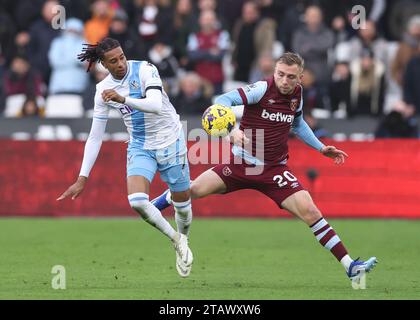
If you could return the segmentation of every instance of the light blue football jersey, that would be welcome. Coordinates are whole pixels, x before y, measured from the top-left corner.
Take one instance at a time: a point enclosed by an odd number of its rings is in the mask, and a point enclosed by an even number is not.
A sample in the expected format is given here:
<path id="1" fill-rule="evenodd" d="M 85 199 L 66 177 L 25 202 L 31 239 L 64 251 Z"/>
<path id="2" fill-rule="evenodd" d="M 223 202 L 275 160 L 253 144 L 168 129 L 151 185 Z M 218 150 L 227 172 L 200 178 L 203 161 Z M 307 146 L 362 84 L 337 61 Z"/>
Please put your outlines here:
<path id="1" fill-rule="evenodd" d="M 119 80 L 113 78 L 111 74 L 97 84 L 96 89 L 94 112 L 93 117 L 98 120 L 107 121 L 109 112 L 111 108 L 118 110 L 123 119 L 130 137 L 130 147 L 137 147 L 148 150 L 164 148 L 176 141 L 179 136 L 182 129 L 179 116 L 170 101 L 166 93 L 163 89 L 161 80 L 158 71 L 154 65 L 145 61 L 127 60 L 128 67 L 127 73 L 123 79 Z M 140 99 L 145 97 L 147 88 L 157 88 L 162 89 L 162 109 L 159 114 L 143 112 L 129 107 L 129 106 L 112 101 L 106 102 L 102 99 L 102 92 L 107 89 L 112 89 L 122 96 Z"/>

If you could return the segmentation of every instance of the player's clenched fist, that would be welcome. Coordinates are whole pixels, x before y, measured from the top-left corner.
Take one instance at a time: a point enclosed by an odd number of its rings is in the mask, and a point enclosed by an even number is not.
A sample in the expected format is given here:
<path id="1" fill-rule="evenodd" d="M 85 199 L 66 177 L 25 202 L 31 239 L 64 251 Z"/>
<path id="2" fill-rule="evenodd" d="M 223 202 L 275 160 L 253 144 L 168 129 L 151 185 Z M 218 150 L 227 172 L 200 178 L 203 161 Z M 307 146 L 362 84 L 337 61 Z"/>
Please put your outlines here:
<path id="1" fill-rule="evenodd" d="M 114 102 L 123 103 L 125 102 L 125 97 L 123 97 L 116 92 L 115 90 L 111 89 L 107 89 L 102 92 L 102 97 L 105 102 L 114 101 Z"/>
<path id="2" fill-rule="evenodd" d="M 86 183 L 87 179 L 86 177 L 80 176 L 79 176 L 76 182 L 67 189 L 57 200 L 60 201 L 70 196 L 71 196 L 72 200 L 76 199 L 81 193 L 83 191 L 85 183 Z"/>

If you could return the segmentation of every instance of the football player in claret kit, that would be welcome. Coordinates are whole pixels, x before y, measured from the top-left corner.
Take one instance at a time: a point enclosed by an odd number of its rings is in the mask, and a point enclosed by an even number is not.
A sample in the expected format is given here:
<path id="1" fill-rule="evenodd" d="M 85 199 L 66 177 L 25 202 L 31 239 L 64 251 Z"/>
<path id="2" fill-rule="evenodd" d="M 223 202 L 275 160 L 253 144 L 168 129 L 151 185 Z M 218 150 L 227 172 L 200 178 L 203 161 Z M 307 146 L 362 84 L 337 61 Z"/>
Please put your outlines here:
<path id="1" fill-rule="evenodd" d="M 302 186 L 287 165 L 288 155 L 288 147 L 287 143 L 290 129 L 302 140 L 308 145 L 317 150 L 323 155 L 333 159 L 336 164 L 343 164 L 347 154 L 333 146 L 326 146 L 316 138 L 312 131 L 303 119 L 303 105 L 301 81 L 304 67 L 304 61 L 298 54 L 287 52 L 280 57 L 276 64 L 273 77 L 224 94 L 217 98 L 215 103 L 226 106 L 244 105 L 244 110 L 239 129 L 234 129 L 229 136 L 233 145 L 231 151 L 231 160 L 229 164 L 219 164 L 203 173 L 191 183 L 191 192 L 192 198 L 200 198 L 212 194 L 228 193 L 242 189 L 254 189 L 263 193 L 275 201 L 278 206 L 288 211 L 305 222 L 311 229 L 314 235 L 321 245 L 328 249 L 344 267 L 349 278 L 353 281 L 359 281 L 364 273 L 370 271 L 377 262 L 376 258 L 372 257 L 366 261 L 352 259 L 338 236 L 315 205 L 310 195 Z M 152 201 L 160 210 L 170 205 L 172 201 L 170 191 L 168 190 Z"/>
<path id="2" fill-rule="evenodd" d="M 57 200 L 62 200 L 67 197 L 77 198 L 83 190 L 100 149 L 108 117 L 108 113 L 111 108 L 118 110 L 121 114 L 130 136 L 127 152 L 127 178 L 128 200 L 132 208 L 146 221 L 172 240 L 176 253 L 176 268 L 181 277 L 189 276 L 193 260 L 193 256 L 188 244 L 188 237 L 192 216 L 192 211 L 190 195 L 190 177 L 187 156 L 187 149 L 179 116 L 170 102 L 162 86 L 162 82 L 155 66 L 145 61 L 127 60 L 121 47 L 117 40 L 110 38 L 106 38 L 96 45 L 87 45 L 78 57 L 82 61 L 89 61 L 88 71 L 93 63 L 99 60 L 110 73 L 104 80 L 97 84 L 93 118 L 91 130 L 86 144 L 80 173 L 77 181 L 66 190 Z M 149 200 L 149 192 L 150 186 L 157 169 L 171 190 L 175 213 L 175 219 L 179 231 L 176 231 Z"/>

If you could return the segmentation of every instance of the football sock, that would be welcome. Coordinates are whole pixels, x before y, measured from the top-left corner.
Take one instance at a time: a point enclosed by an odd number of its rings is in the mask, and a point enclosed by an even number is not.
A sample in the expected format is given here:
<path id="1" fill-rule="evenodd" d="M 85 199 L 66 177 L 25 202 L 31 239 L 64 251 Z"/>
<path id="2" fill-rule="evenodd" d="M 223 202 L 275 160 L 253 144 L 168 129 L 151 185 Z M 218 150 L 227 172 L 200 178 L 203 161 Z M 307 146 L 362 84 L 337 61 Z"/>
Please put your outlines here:
<path id="1" fill-rule="evenodd" d="M 170 206 L 172 203 L 170 190 L 169 189 L 167 190 L 159 196 L 152 200 L 151 202 L 155 207 L 161 211 L 166 208 Z"/>
<path id="2" fill-rule="evenodd" d="M 320 243 L 323 246 L 327 249 L 331 251 L 331 253 L 335 256 L 337 260 L 341 262 L 347 270 L 351 262 L 349 263 L 350 258 L 346 249 L 342 243 L 339 237 L 338 237 L 333 229 L 324 218 L 320 218 L 319 220 L 312 225 L 310 227 L 316 238 Z"/>
<path id="3" fill-rule="evenodd" d="M 167 220 L 163 217 L 161 213 L 149 200 L 149 195 L 142 193 L 135 193 L 128 196 L 128 199 L 131 207 L 140 214 L 143 219 L 148 223 L 155 227 L 172 240 L 176 239 L 177 233 Z"/>
<path id="4" fill-rule="evenodd" d="M 188 200 L 184 202 L 178 202 L 172 201 L 175 211 L 175 218 L 177 226 L 178 232 L 179 232 L 187 236 L 188 236 L 189 232 L 190 225 L 192 220 L 192 212 L 191 199 Z"/>
<path id="5" fill-rule="evenodd" d="M 352 260 L 351 258 L 348 254 L 344 256 L 340 261 L 343 266 L 346 270 L 347 272 L 350 266 L 351 262 L 353 262 L 353 258 Z"/>

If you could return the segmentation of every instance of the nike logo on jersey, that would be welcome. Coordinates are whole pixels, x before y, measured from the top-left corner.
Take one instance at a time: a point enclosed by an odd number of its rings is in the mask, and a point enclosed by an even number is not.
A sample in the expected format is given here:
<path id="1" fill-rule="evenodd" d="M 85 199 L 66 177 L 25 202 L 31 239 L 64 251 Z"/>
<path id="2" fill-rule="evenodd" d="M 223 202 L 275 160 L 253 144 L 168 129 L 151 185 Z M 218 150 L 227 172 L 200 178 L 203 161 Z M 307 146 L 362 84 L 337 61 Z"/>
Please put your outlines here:
<path id="1" fill-rule="evenodd" d="M 274 113 L 270 113 L 265 109 L 263 109 L 261 116 L 263 119 L 267 119 L 271 121 L 282 122 L 292 123 L 294 119 L 294 116 L 281 113 L 281 112 Z"/>

